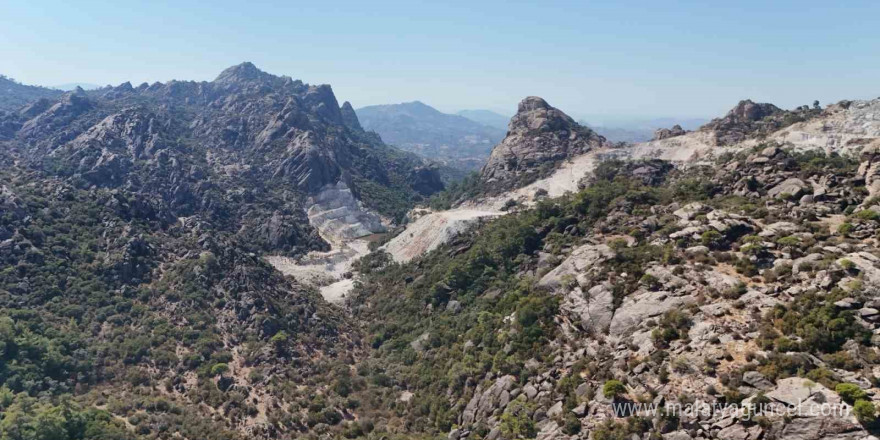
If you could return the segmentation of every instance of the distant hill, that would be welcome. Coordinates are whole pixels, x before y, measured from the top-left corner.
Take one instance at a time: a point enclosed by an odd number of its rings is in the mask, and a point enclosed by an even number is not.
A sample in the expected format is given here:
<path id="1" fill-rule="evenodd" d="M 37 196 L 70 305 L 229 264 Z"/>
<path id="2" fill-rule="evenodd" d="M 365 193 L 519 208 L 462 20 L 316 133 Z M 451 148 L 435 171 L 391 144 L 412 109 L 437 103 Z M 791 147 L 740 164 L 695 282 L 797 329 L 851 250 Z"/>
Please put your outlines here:
<path id="1" fill-rule="evenodd" d="M 21 84 L 3 75 L 0 75 L 0 110 L 13 111 L 17 110 L 26 105 L 41 98 L 51 98 L 59 96 L 63 92 L 39 86 L 32 86 Z"/>
<path id="2" fill-rule="evenodd" d="M 450 166 L 470 170 L 478 170 L 484 163 L 492 149 L 504 136 L 506 131 L 501 129 L 482 124 L 462 116 L 443 113 L 419 101 L 397 104 L 368 106 L 356 110 L 357 116 L 364 129 L 378 133 L 385 142 L 430 159 L 438 160 Z"/>
<path id="3" fill-rule="evenodd" d="M 472 110 L 462 110 L 456 113 L 456 114 L 485 125 L 507 131 L 508 123 L 509 123 L 510 117 L 489 110 L 479 109 Z"/>
<path id="4" fill-rule="evenodd" d="M 694 118 L 684 118 L 664 117 L 661 118 L 622 120 L 613 122 L 595 123 L 591 123 L 586 120 L 582 119 L 578 121 L 581 125 L 587 125 L 612 142 L 628 142 L 633 143 L 650 141 L 653 138 L 655 130 L 663 128 L 669 128 L 678 125 L 687 130 L 693 130 L 708 122 L 708 119 Z"/>
<path id="5" fill-rule="evenodd" d="M 68 83 L 52 86 L 52 88 L 64 91 L 70 91 L 74 90 L 78 87 L 84 90 L 95 90 L 103 87 L 96 84 L 88 83 Z"/>

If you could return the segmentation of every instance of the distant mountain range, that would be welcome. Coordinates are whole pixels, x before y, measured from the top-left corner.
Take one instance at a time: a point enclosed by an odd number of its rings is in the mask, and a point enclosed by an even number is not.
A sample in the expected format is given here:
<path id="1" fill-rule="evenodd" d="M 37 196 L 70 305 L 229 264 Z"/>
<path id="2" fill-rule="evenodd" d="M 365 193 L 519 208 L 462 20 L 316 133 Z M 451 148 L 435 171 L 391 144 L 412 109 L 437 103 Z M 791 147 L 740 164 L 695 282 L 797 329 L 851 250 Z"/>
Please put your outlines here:
<path id="1" fill-rule="evenodd" d="M 479 109 L 473 110 L 462 110 L 456 113 L 456 114 L 485 125 L 503 130 L 507 130 L 510 119 L 510 116 L 506 116 L 489 110 Z"/>
<path id="2" fill-rule="evenodd" d="M 368 106 L 356 110 L 357 116 L 364 129 L 378 133 L 385 142 L 430 159 L 438 160 L 452 167 L 469 170 L 478 170 L 484 163 L 492 149 L 505 135 L 506 129 L 490 126 L 459 115 L 443 113 L 430 106 L 418 101 L 408 103 Z M 486 111 L 478 111 L 482 114 Z"/>
<path id="3" fill-rule="evenodd" d="M 610 141 L 615 142 L 628 142 L 632 143 L 649 141 L 653 138 L 655 130 L 663 128 L 669 128 L 679 124 L 684 130 L 693 130 L 708 122 L 708 119 L 692 118 L 685 118 L 663 117 L 661 118 L 622 120 L 612 123 L 590 123 L 585 118 L 578 121 L 581 125 L 585 125 L 590 127 Z"/>
<path id="4" fill-rule="evenodd" d="M 96 84 L 88 83 L 66 83 L 63 84 L 52 86 L 52 88 L 64 91 L 70 91 L 74 90 L 78 87 L 84 90 L 95 90 L 103 87 Z"/>

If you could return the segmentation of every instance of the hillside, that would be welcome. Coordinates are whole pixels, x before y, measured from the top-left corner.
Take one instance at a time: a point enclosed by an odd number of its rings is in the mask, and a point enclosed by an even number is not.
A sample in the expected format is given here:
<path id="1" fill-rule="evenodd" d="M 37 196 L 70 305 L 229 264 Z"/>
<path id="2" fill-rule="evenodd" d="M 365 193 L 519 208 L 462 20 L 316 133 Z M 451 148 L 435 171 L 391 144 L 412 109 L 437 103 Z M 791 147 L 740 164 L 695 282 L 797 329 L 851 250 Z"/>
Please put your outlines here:
<path id="1" fill-rule="evenodd" d="M 820 111 L 805 109 L 750 113 L 748 100 L 700 130 L 632 148 L 593 150 L 565 162 L 573 164 L 593 155 L 593 170 L 567 195 L 551 199 L 539 181 L 506 194 L 464 201 L 452 210 L 425 214 L 382 249 L 359 263 L 363 286 L 353 292 L 347 303 L 373 335 L 374 364 L 399 373 L 394 378 L 425 406 L 412 405 L 408 415 L 433 432 L 448 432 L 448 438 L 627 439 L 631 438 L 870 439 L 877 435 L 876 408 L 880 395 L 878 336 L 880 332 L 880 246 L 875 164 L 880 143 L 880 120 L 874 116 L 880 101 L 842 102 Z M 431 235 L 468 211 L 476 214 L 454 232 L 432 242 Z M 741 142 L 694 146 L 672 140 L 730 139 L 742 133 Z M 564 164 L 547 178 L 560 182 L 575 169 Z M 392 244 L 415 240 L 433 243 L 420 251 Z M 446 221 L 421 230 L 419 224 L 445 215 Z M 491 207 L 504 198 L 516 202 L 503 211 Z M 698 404 L 700 413 L 671 412 Z"/>
<path id="2" fill-rule="evenodd" d="M 787 110 L 746 100 L 696 131 L 668 130 L 646 143 L 616 146 L 539 97 L 525 97 L 481 173 L 443 191 L 436 167 L 382 143 L 347 102 L 340 106 L 331 89 L 265 73 L 247 63 L 226 69 L 213 82 L 171 82 L 70 92 L 3 115 L 0 126 L 0 438 L 261 439 L 325 438 L 489 440 L 510 439 L 871 439 L 878 431 L 876 402 L 880 401 L 880 204 L 880 100 L 843 102 L 828 107 Z M 704 414 L 675 411 L 698 403 L 710 405 Z"/>
<path id="3" fill-rule="evenodd" d="M 277 272 L 262 258 L 271 255 L 301 256 L 310 251 L 330 250 L 332 234 L 322 235 L 328 223 L 351 238 L 383 231 L 414 204 L 442 187 L 437 171 L 413 155 L 388 147 L 366 132 L 351 127 L 329 86 L 315 86 L 262 72 L 249 62 L 225 70 L 212 82 L 174 81 L 134 87 L 129 84 L 87 92 L 80 90 L 33 102 L 19 111 L 0 116 L 0 344 L 0 438 L 22 428 L 37 438 L 266 438 L 307 429 L 305 408 L 297 407 L 302 390 L 312 394 L 326 383 L 322 362 L 344 362 L 365 350 L 356 328 L 339 309 L 325 303 L 314 288 Z M 327 418 L 346 413 L 344 400 L 326 403 Z M 66 430 L 66 437 L 49 436 L 50 429 Z M 319 218 L 312 214 L 318 206 L 325 210 Z M 53 416 L 63 428 L 45 422 Z"/>
<path id="4" fill-rule="evenodd" d="M 493 146 L 504 137 L 505 130 L 482 124 L 461 116 L 442 113 L 426 104 L 417 101 L 409 103 L 371 106 L 356 109 L 357 115 L 365 130 L 377 132 L 385 142 L 430 159 L 436 159 L 451 167 L 470 171 L 479 169 L 484 163 Z"/>
<path id="5" fill-rule="evenodd" d="M 0 114 L 4 111 L 12 112 L 17 111 L 26 105 L 42 98 L 53 98 L 59 96 L 62 92 L 57 90 L 36 86 L 30 86 L 18 83 L 10 78 L 0 75 Z"/>

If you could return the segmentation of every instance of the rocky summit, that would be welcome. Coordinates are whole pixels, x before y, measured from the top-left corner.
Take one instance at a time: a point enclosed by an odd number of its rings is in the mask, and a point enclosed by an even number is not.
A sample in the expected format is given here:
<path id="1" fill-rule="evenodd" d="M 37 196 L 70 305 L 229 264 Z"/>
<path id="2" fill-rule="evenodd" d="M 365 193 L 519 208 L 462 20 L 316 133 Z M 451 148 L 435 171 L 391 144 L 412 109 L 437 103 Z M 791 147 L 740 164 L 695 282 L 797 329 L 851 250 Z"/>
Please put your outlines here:
<path id="1" fill-rule="evenodd" d="M 608 146 L 607 140 L 591 130 L 578 124 L 570 117 L 561 111 L 551 106 L 544 100 L 538 97 L 527 97 L 519 103 L 518 110 L 509 123 L 507 136 L 493 150 L 481 173 L 482 178 L 487 181 L 511 182 L 523 179 L 534 179 L 552 169 L 562 160 L 586 153 L 592 149 Z"/>

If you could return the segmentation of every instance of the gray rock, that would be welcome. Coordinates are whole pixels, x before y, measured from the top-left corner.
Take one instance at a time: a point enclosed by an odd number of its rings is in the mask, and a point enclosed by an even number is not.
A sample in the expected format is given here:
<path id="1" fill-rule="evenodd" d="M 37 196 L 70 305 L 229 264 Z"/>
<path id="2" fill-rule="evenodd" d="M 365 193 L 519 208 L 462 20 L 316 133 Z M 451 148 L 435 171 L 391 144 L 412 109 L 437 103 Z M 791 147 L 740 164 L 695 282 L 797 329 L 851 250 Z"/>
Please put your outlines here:
<path id="1" fill-rule="evenodd" d="M 493 180 L 510 181 L 520 175 L 535 171 L 542 165 L 560 161 L 608 145 L 606 140 L 588 128 L 581 126 L 563 112 L 551 106 L 539 97 L 528 97 L 519 103 L 518 112 L 509 123 L 507 136 L 493 150 L 481 173 L 483 180 Z"/>
<path id="2" fill-rule="evenodd" d="M 809 186 L 802 180 L 798 178 L 789 178 L 770 189 L 767 193 L 769 197 L 779 197 L 784 194 L 794 198 L 799 198 Z"/>
<path id="3" fill-rule="evenodd" d="M 678 430 L 680 431 L 675 431 L 665 434 L 662 436 L 664 440 L 692 440 L 693 438 L 687 432 L 683 430 Z"/>
<path id="4" fill-rule="evenodd" d="M 697 216 L 705 213 L 713 209 L 699 202 L 694 202 L 688 204 L 672 213 L 683 220 L 693 220 Z"/>
<path id="5" fill-rule="evenodd" d="M 563 406 L 563 402 L 559 401 L 560 402 L 557 402 L 553 405 L 547 411 L 547 417 L 553 418 L 558 416 L 562 414 Z"/>
<path id="6" fill-rule="evenodd" d="M 609 329 L 609 335 L 620 336 L 633 329 L 649 318 L 658 316 L 669 310 L 683 307 L 688 304 L 697 302 L 693 296 L 680 292 L 654 291 L 648 291 L 634 294 L 626 298 L 621 305 L 614 313 Z"/>
<path id="7" fill-rule="evenodd" d="M 460 312 L 461 308 L 462 307 L 460 302 L 456 300 L 451 300 L 447 303 L 446 310 L 446 311 L 454 314 Z"/>
<path id="8" fill-rule="evenodd" d="M 487 420 L 498 409 L 502 409 L 507 404 L 502 396 L 511 389 L 516 382 L 516 377 L 509 375 L 499 377 L 499 378 L 483 392 L 478 386 L 478 388 L 462 413 L 460 419 L 462 427 L 467 427 L 474 423 Z M 507 399 L 509 402 L 509 394 L 507 394 Z"/>
<path id="9" fill-rule="evenodd" d="M 428 333 L 424 333 L 418 337 L 410 343 L 411 346 L 415 351 L 420 352 L 424 350 L 428 340 L 429 340 L 430 334 Z"/>
<path id="10" fill-rule="evenodd" d="M 751 386 L 760 390 L 765 391 L 770 390 L 774 388 L 774 384 L 767 379 L 764 375 L 756 371 L 748 371 L 743 374 L 743 382 Z"/>

